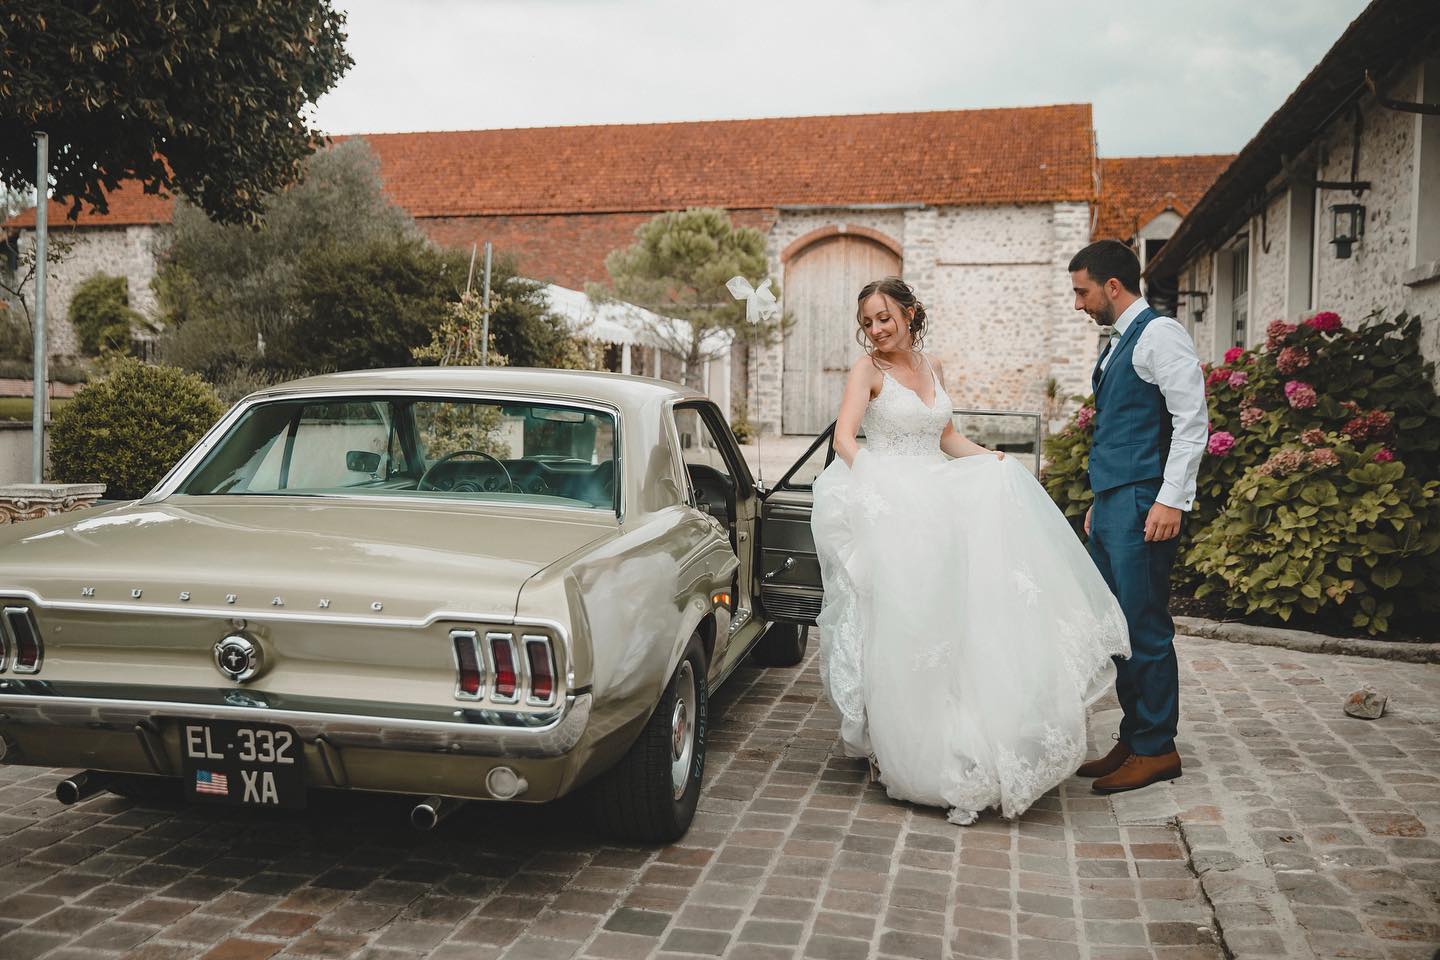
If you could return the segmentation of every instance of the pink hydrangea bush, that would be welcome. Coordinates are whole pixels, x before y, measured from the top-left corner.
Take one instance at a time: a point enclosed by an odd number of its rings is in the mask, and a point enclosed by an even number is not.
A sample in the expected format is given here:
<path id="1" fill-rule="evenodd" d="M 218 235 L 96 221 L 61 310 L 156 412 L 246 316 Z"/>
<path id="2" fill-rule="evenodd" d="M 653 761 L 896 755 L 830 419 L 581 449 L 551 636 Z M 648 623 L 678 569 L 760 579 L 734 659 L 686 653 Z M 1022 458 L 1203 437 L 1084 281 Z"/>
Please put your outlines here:
<path id="1" fill-rule="evenodd" d="M 1207 445 L 1207 453 L 1216 456 L 1227 456 L 1235 446 L 1235 437 L 1227 431 L 1218 431 L 1210 435 Z"/>
<path id="2" fill-rule="evenodd" d="M 1311 385 L 1302 381 L 1292 380 L 1286 383 L 1284 387 L 1284 393 L 1287 401 L 1292 408 L 1299 410 L 1308 409 L 1314 407 L 1318 399 L 1318 395 Z"/>
<path id="3" fill-rule="evenodd" d="M 1426 505 L 1440 502 L 1440 487 L 1427 486 L 1440 478 L 1440 404 L 1432 385 L 1432 372 L 1419 349 L 1421 326 L 1415 318 L 1374 319 L 1347 327 L 1336 314 L 1321 312 L 1298 324 L 1279 321 L 1268 325 L 1260 348 L 1226 348 L 1221 362 L 1202 364 L 1210 424 L 1194 506 L 1182 530 L 1182 561 L 1173 568 L 1178 596 L 1203 588 L 1220 592 L 1226 604 L 1241 611 L 1283 617 L 1295 612 L 1382 633 L 1391 619 L 1413 622 L 1423 608 L 1440 621 L 1440 591 L 1417 589 L 1416 571 L 1429 562 L 1419 552 L 1440 553 L 1440 522 Z M 1085 469 L 1097 415 L 1088 397 L 1067 426 L 1047 442 L 1045 486 L 1078 528 L 1091 499 Z M 1294 573 L 1276 572 L 1271 560 L 1293 548 Z M 1393 553 L 1378 553 L 1381 534 L 1396 545 Z M 1323 579 L 1319 600 L 1299 590 L 1315 592 L 1316 575 Z M 1365 497 L 1364 516 L 1349 513 Z M 1312 556 L 1322 573 L 1312 575 Z M 1378 509 L 1375 527 L 1365 526 Z M 1440 582 L 1439 560 L 1432 581 Z"/>

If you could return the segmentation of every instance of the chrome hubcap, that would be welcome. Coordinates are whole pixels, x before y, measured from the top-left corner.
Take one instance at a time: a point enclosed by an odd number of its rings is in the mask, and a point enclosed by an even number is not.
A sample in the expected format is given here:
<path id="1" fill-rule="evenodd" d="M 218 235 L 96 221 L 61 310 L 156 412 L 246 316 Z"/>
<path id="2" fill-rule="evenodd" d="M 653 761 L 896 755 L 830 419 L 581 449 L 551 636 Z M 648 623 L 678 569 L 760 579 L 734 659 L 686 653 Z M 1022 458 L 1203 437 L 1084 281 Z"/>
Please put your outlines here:
<path id="1" fill-rule="evenodd" d="M 671 768 L 673 796 L 678 801 L 687 789 L 694 752 L 695 711 L 696 693 L 695 679 L 690 660 L 681 663 L 675 683 L 676 697 L 671 723 L 672 764 Z"/>

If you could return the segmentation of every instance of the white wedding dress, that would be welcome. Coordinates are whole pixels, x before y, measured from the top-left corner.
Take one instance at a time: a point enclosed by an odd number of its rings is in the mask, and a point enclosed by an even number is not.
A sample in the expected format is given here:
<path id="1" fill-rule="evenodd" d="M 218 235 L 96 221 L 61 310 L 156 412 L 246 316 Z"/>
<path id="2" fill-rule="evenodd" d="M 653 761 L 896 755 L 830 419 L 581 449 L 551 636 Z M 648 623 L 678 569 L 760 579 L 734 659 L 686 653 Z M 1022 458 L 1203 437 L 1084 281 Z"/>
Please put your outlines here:
<path id="1" fill-rule="evenodd" d="M 842 716 L 841 736 L 846 755 L 875 759 L 887 794 L 896 799 L 950 808 L 953 822 L 969 823 L 977 812 L 992 806 L 1014 818 L 1078 768 L 1086 752 L 1086 708 L 1114 684 L 1113 655 L 1129 656 L 1128 634 L 1121 609 L 1079 540 L 1033 475 L 1014 459 L 980 455 L 950 460 L 939 448 L 939 437 L 950 420 L 950 401 L 936 378 L 933 407 L 887 374 L 863 418 L 866 445 L 849 468 L 837 457 L 814 482 L 813 529 L 821 563 L 825 599 L 820 616 L 822 677 L 827 694 Z"/>

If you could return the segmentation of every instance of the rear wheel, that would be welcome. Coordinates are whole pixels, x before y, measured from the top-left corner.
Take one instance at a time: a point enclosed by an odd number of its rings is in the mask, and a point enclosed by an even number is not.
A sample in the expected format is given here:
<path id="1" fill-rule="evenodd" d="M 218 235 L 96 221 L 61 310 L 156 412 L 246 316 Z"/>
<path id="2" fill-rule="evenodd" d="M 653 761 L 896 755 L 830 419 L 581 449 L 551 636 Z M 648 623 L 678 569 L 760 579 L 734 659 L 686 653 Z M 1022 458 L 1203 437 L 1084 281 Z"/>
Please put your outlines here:
<path id="1" fill-rule="evenodd" d="M 752 655 L 758 664 L 769 667 L 785 667 L 797 665 L 804 659 L 808 642 L 808 627 L 800 624 L 786 623 L 773 623 L 754 648 Z"/>
<path id="2" fill-rule="evenodd" d="M 615 767 L 603 774 L 592 787 L 592 808 L 598 826 L 605 834 L 620 839 L 652 843 L 672 842 L 684 834 L 694 816 L 703 780 L 708 702 L 704 652 L 699 637 L 692 637 L 658 704 L 635 743 Z"/>

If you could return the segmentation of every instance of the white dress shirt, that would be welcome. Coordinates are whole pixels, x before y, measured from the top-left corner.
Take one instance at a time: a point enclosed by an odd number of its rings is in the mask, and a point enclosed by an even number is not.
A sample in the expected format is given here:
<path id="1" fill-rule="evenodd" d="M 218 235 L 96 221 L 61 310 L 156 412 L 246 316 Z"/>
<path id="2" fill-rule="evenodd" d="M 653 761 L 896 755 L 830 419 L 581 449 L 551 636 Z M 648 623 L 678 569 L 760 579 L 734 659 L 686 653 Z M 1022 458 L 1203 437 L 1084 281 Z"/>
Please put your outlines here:
<path id="1" fill-rule="evenodd" d="M 1202 368 L 1191 337 L 1180 323 L 1170 317 L 1155 317 L 1142 329 L 1132 352 L 1133 368 L 1141 380 L 1159 387 L 1172 420 L 1172 436 L 1161 487 L 1155 501 L 1187 512 L 1193 507 L 1199 464 L 1208 443 L 1208 412 Z M 1144 298 L 1137 298 L 1113 324 L 1115 344 L 1139 314 L 1150 306 Z M 1101 361 L 1102 371 L 1109 364 L 1109 353 Z"/>

